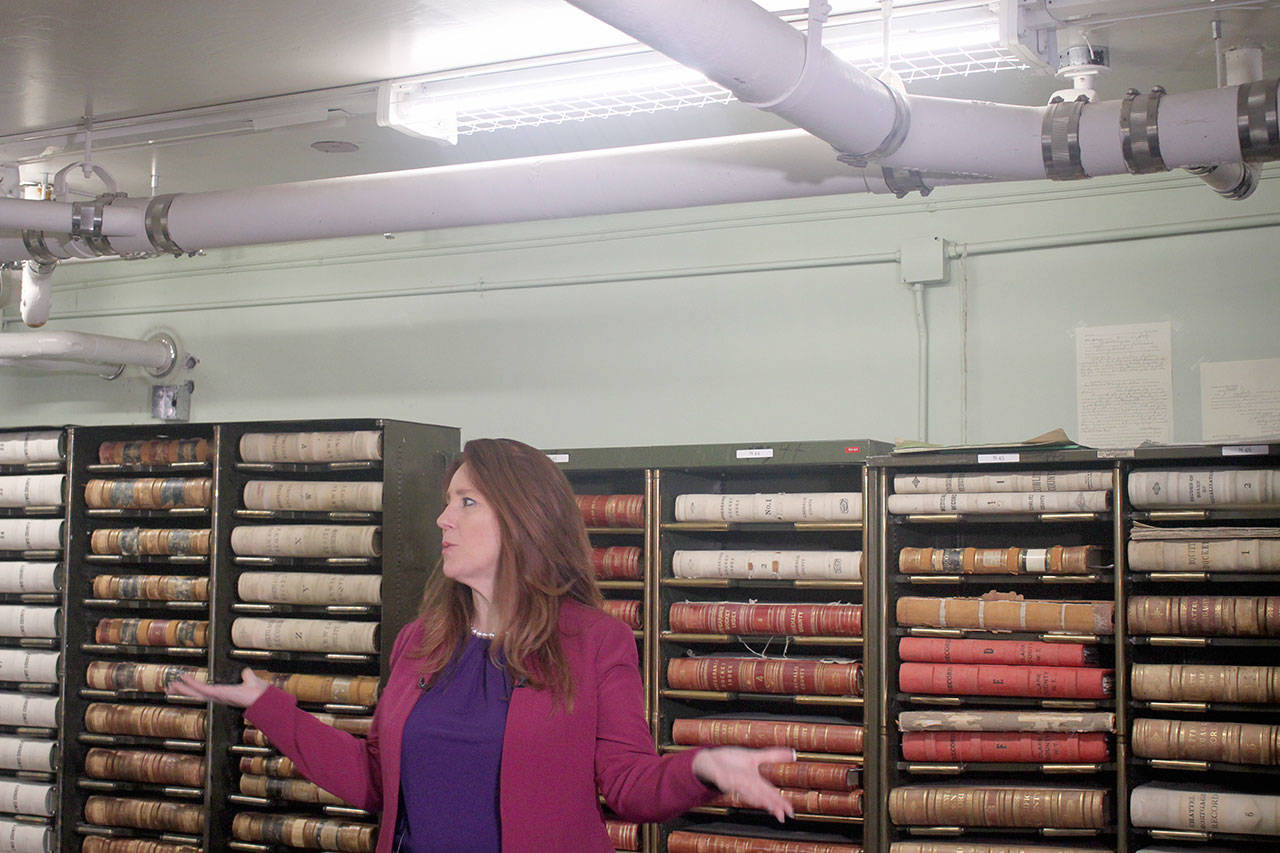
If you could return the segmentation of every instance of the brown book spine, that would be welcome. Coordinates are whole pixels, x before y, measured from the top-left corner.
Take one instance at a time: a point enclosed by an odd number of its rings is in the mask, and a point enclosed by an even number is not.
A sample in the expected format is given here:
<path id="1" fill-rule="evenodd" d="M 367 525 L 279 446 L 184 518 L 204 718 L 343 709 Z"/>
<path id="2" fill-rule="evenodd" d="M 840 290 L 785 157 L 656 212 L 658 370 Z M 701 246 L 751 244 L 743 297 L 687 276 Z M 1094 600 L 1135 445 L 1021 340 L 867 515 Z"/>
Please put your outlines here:
<path id="1" fill-rule="evenodd" d="M 380 691 L 378 678 L 373 676 L 331 676 L 287 673 L 277 674 L 256 670 L 257 675 L 304 702 L 347 704 L 370 706 L 375 704 Z"/>
<path id="2" fill-rule="evenodd" d="M 91 553 L 103 555 L 140 556 L 206 556 L 210 553 L 211 529 L 127 528 L 101 528 L 93 531 L 90 536 Z"/>
<path id="3" fill-rule="evenodd" d="M 576 495 L 584 523 L 588 527 L 627 528 L 632 529 L 644 527 L 644 495 Z"/>
<path id="4" fill-rule="evenodd" d="M 779 791 L 798 813 L 833 816 L 858 817 L 863 815 L 862 791 L 841 792 L 806 790 L 783 788 Z M 720 794 L 712 801 L 711 805 L 735 808 L 755 808 L 746 804 L 735 794 Z"/>
<path id="5" fill-rule="evenodd" d="M 250 796 L 324 805 L 347 805 L 344 801 L 326 791 L 314 783 L 304 779 L 281 778 L 255 775 L 241 775 L 239 785 L 240 793 Z"/>
<path id="6" fill-rule="evenodd" d="M 616 850 L 623 851 L 636 851 L 640 850 L 639 839 L 640 824 L 613 819 L 605 819 L 605 826 L 611 842 Z"/>
<path id="7" fill-rule="evenodd" d="M 168 465 L 183 462 L 210 462 L 210 448 L 206 438 L 191 439 L 167 439 L 101 442 L 98 455 L 100 464 Z"/>
<path id="8" fill-rule="evenodd" d="M 207 681 L 208 673 L 206 668 L 177 665 L 150 664 L 126 661 L 91 661 L 86 670 L 86 685 L 92 689 L 162 693 L 171 682 L 185 675 L 190 675 L 197 680 Z"/>
<path id="9" fill-rule="evenodd" d="M 282 778 L 302 778 L 302 774 L 296 767 L 290 758 L 279 755 L 273 756 L 247 756 L 241 757 L 239 765 L 240 772 L 244 774 Z"/>
<path id="10" fill-rule="evenodd" d="M 854 604 L 786 604 L 726 602 L 684 602 L 671 604 L 669 611 L 670 630 L 680 632 L 749 635 L 838 636 L 860 636 L 862 632 L 862 606 Z"/>
<path id="11" fill-rule="evenodd" d="M 640 630 L 642 626 L 641 617 L 641 602 L 630 600 L 605 600 L 602 607 L 606 613 L 622 621 L 634 630 Z"/>
<path id="12" fill-rule="evenodd" d="M 190 577 L 166 575 L 97 575 L 92 582 L 93 595 L 98 598 L 191 601 L 208 601 L 209 579 L 205 577 Z"/>
<path id="13" fill-rule="evenodd" d="M 890 853 L 1103 853 L 1097 847 L 1078 847 L 1013 844 L 976 843 L 967 841 L 962 843 L 950 842 L 894 842 L 890 847 Z"/>
<path id="14" fill-rule="evenodd" d="M 1092 634 L 1113 634 L 1114 603 L 1106 601 L 1031 601 L 1003 594 L 999 597 L 963 598 L 901 597 L 896 604 L 897 623 L 902 626 L 1043 632 L 1068 632 Z"/>
<path id="15" fill-rule="evenodd" d="M 156 831 L 170 831 L 198 835 L 202 834 L 206 817 L 204 807 L 167 801 L 99 796 L 91 796 L 86 799 L 84 807 L 84 817 L 87 823 L 112 826 L 124 826 Z"/>
<path id="16" fill-rule="evenodd" d="M 141 619 L 123 618 L 101 618 L 97 624 L 95 631 L 96 643 L 173 647 L 201 648 L 207 647 L 208 631 L 208 621 L 197 620 Z"/>
<path id="17" fill-rule="evenodd" d="M 1110 751 L 1105 733 L 939 731 L 935 732 L 903 732 L 901 739 L 901 749 L 904 760 L 929 762 L 1052 763 L 1077 762 L 1104 762 L 1110 760 Z"/>
<path id="18" fill-rule="evenodd" d="M 674 743 L 684 745 L 736 745 L 758 748 L 773 746 L 788 746 L 800 751 L 839 754 L 857 755 L 863 752 L 864 732 L 863 727 L 848 725 L 765 720 L 703 718 L 699 719 L 675 719 L 672 725 L 672 736 Z"/>
<path id="19" fill-rule="evenodd" d="M 372 722 L 372 716 L 352 716 L 307 712 L 322 722 L 339 730 L 361 737 L 366 737 L 370 734 Z M 269 747 L 271 743 L 262 732 L 247 723 L 242 732 L 242 742 L 249 745 Z"/>
<path id="20" fill-rule="evenodd" d="M 86 729 L 91 732 L 112 734 L 195 740 L 203 740 L 207 734 L 207 718 L 205 710 L 161 706 L 91 703 L 86 708 L 84 717 Z"/>
<path id="21" fill-rule="evenodd" d="M 700 657 L 695 658 L 675 658 L 668 661 L 667 676 L 669 686 L 676 689 L 715 691 L 737 691 L 767 694 L 816 695 L 862 695 L 862 671 L 860 662 L 833 662 L 810 660 L 764 658 Z"/>
<path id="22" fill-rule="evenodd" d="M 1102 699 L 1114 694 L 1114 670 L 1108 669 L 1077 667 L 1044 667 L 967 664 L 902 663 L 899 670 L 899 685 L 902 690 L 913 693 L 952 695 L 1025 697 L 1071 699 Z"/>
<path id="23" fill-rule="evenodd" d="M 1007 548 L 903 548 L 899 553 L 899 570 L 905 574 L 1006 574 L 1010 575 L 1031 574 L 1084 574 L 1101 565 L 1100 549 L 1096 546 L 1054 546 L 1045 549 Z"/>
<path id="24" fill-rule="evenodd" d="M 781 763 L 764 763 L 759 766 L 760 772 L 763 777 L 779 788 L 812 789 L 843 791 L 855 790 L 858 786 L 860 776 L 858 768 L 843 764 L 828 762 L 797 761 Z"/>
<path id="25" fill-rule="evenodd" d="M 108 480 L 104 479 L 90 479 L 85 486 L 86 505 L 90 508 L 142 509 L 169 509 L 181 507 L 207 507 L 211 505 L 212 487 L 212 478 L 147 478 Z"/>
<path id="26" fill-rule="evenodd" d="M 1134 699 L 1150 701 L 1222 702 L 1252 704 L 1274 704 L 1280 701 L 1280 667 L 1212 664 L 1148 664 L 1134 663 L 1131 669 L 1131 688 Z"/>
<path id="27" fill-rule="evenodd" d="M 335 850 L 344 853 L 374 853 L 375 826 L 324 818 L 260 813 L 239 813 L 233 818 L 232 833 L 237 840 L 285 845 L 307 849 Z"/>
<path id="28" fill-rule="evenodd" d="M 1049 643 L 1044 642 L 972 639 L 953 639 L 926 637 L 904 637 L 899 640 L 899 658 L 903 661 L 917 662 L 1022 665 L 1061 667 L 1087 666 L 1099 662 L 1096 647 L 1079 644 Z"/>
<path id="29" fill-rule="evenodd" d="M 145 839 L 104 838 L 96 836 L 87 836 L 83 839 L 80 849 L 81 853 L 201 853 L 201 849 L 196 846 L 156 841 Z"/>
<path id="30" fill-rule="evenodd" d="M 737 835 L 726 835 L 685 830 L 678 830 L 671 833 L 667 840 L 667 853 L 862 853 L 863 849 L 860 845 L 827 842 L 797 841 L 769 838 L 759 838 Z"/>
<path id="31" fill-rule="evenodd" d="M 1132 633 L 1185 636 L 1222 636 L 1267 637 L 1280 635 L 1280 597 L 1190 596 L 1136 596 L 1128 602 L 1129 629 Z"/>
<path id="32" fill-rule="evenodd" d="M 638 547 L 632 546 L 610 546 L 591 548 L 591 564 L 596 577 L 600 579 L 643 579 L 641 563 L 642 550 Z"/>
<path id="33" fill-rule="evenodd" d="M 1269 765 L 1280 764 L 1280 725 L 1157 719 L 1136 719 L 1133 724 L 1132 739 L 1134 754 L 1141 757 L 1163 759 L 1212 761 L 1236 764 Z"/>
<path id="34" fill-rule="evenodd" d="M 937 825 L 979 827 L 1101 828 L 1107 825 L 1110 793 L 1104 789 L 1011 787 L 988 787 L 953 785 L 899 787 L 891 790 L 889 800 L 890 819 L 897 825 Z"/>
<path id="35" fill-rule="evenodd" d="M 87 752 L 85 759 L 85 771 L 87 775 L 96 778 L 132 781 L 163 785 L 176 785 L 203 788 L 205 781 L 205 760 L 203 756 L 151 750 L 132 750 L 93 748 Z"/>

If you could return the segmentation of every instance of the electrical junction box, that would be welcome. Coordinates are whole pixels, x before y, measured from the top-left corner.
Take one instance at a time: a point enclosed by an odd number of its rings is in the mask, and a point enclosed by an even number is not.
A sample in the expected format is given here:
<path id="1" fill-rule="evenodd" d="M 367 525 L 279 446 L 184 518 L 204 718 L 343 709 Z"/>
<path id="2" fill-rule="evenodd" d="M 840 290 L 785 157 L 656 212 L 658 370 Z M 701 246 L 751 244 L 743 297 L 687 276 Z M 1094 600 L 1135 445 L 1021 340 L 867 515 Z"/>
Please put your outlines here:
<path id="1" fill-rule="evenodd" d="M 900 269 L 902 282 L 909 284 L 920 283 L 927 284 L 947 281 L 946 242 L 943 238 L 935 236 L 915 239 L 903 243 L 900 249 Z"/>
<path id="2" fill-rule="evenodd" d="M 191 392 L 194 388 L 194 383 L 189 380 L 181 385 L 158 385 L 152 386 L 152 416 L 157 419 L 168 422 L 187 421 L 190 417 Z"/>

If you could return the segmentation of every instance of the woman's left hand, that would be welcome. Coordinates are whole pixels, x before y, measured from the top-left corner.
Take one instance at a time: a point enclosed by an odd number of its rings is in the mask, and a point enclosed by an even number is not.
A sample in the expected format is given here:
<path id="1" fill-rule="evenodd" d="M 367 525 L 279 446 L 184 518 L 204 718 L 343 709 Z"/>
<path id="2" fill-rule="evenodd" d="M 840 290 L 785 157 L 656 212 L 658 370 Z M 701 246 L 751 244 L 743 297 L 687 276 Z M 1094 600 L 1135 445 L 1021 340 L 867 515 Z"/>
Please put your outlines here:
<path id="1" fill-rule="evenodd" d="M 759 769 L 761 764 L 795 762 L 795 751 L 789 748 L 752 749 L 728 746 L 703 749 L 694 758 L 691 769 L 699 779 L 720 789 L 723 793 L 737 795 L 745 804 L 769 812 L 780 822 L 794 815 L 794 808 L 773 785 L 763 778 Z"/>

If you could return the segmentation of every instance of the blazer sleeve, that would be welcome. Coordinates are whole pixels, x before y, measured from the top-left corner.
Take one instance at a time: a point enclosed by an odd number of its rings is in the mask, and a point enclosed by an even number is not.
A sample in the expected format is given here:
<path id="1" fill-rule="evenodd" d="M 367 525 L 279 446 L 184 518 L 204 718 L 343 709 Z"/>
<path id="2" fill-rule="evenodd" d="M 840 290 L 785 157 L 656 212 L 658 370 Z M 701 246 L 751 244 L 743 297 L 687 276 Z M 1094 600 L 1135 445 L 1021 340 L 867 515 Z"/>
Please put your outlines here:
<path id="1" fill-rule="evenodd" d="M 595 762 L 596 782 L 610 808 L 624 819 L 642 822 L 665 822 L 689 809 L 709 802 L 719 791 L 697 779 L 691 767 L 697 749 L 660 756 L 656 755 L 651 734 L 643 714 L 643 692 L 634 637 L 630 629 L 617 619 L 601 618 L 596 629 L 601 635 L 596 658 L 597 676 L 597 732 Z"/>
<path id="2" fill-rule="evenodd" d="M 299 771 L 308 779 L 351 805 L 369 811 L 378 811 L 382 805 L 380 734 L 383 721 L 381 706 L 375 708 L 368 738 L 363 738 L 333 728 L 297 707 L 297 698 L 272 685 L 244 713 L 244 718 L 263 732 L 275 748 L 292 760 Z M 407 628 L 398 635 L 391 657 L 391 666 L 394 671 L 412 632 Z"/>

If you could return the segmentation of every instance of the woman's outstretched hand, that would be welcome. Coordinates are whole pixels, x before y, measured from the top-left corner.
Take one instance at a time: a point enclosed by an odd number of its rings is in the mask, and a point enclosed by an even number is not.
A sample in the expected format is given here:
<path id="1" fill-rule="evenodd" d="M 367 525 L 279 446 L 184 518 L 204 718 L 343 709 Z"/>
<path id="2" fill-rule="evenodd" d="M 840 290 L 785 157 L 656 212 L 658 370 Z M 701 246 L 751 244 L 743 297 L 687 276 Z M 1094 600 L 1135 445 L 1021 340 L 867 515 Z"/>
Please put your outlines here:
<path id="1" fill-rule="evenodd" d="M 715 747 L 701 750 L 694 758 L 691 769 L 699 779 L 720 789 L 723 793 L 737 795 L 745 804 L 769 812 L 780 822 L 794 815 L 794 808 L 781 792 L 760 774 L 760 765 L 768 763 L 782 763 L 795 761 L 795 751 L 789 748 L 750 749 L 739 747 Z"/>
<path id="2" fill-rule="evenodd" d="M 211 684 L 193 679 L 190 675 L 184 675 L 168 684 L 166 688 L 166 693 L 197 698 L 238 707 L 249 707 L 267 690 L 268 683 L 256 675 L 250 667 L 245 667 L 241 672 L 242 680 L 239 684 Z"/>

